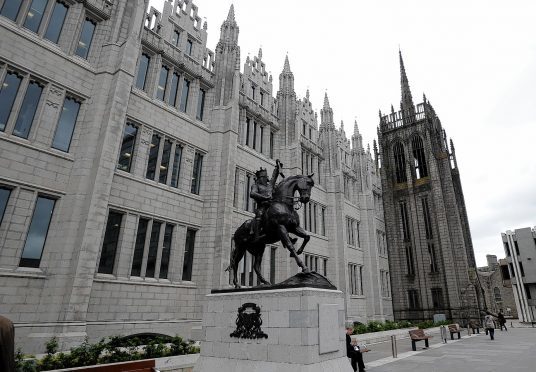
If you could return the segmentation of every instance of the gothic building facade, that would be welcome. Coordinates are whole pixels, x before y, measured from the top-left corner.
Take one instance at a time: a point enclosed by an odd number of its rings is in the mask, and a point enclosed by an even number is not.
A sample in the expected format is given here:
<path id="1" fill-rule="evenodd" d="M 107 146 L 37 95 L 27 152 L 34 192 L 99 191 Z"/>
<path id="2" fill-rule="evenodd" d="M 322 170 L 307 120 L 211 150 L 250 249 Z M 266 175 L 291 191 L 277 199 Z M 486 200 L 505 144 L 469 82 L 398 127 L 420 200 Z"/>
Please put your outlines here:
<path id="1" fill-rule="evenodd" d="M 393 289 L 393 306 L 395 319 L 419 320 L 432 319 L 434 314 L 445 314 L 448 319 L 462 320 L 468 318 L 479 319 L 478 310 L 481 306 L 482 296 L 476 273 L 476 266 L 454 146 L 452 139 L 449 146 L 444 129 L 430 102 L 424 95 L 422 103 L 414 105 L 402 57 L 400 52 L 401 96 L 400 111 L 395 111 L 392 105 L 390 115 L 381 115 L 378 130 L 379 147 L 378 156 L 384 200 L 386 230 L 389 253 L 389 264 Z"/>
<path id="2" fill-rule="evenodd" d="M 0 313 L 15 321 L 18 344 L 27 352 L 43 352 L 44 342 L 56 335 L 63 349 L 88 337 L 92 340 L 111 335 L 153 332 L 198 339 L 204 298 L 211 289 L 229 286 L 228 267 L 234 230 L 246 219 L 254 217 L 249 191 L 258 167 L 272 169 L 279 158 L 286 176 L 314 172 L 315 185 L 311 202 L 299 209 L 302 224 L 312 237 L 304 253 L 306 265 L 328 277 L 345 294 L 347 318 L 359 321 L 392 319 L 392 311 L 381 180 L 369 148 L 365 148 L 356 123 L 350 136 L 336 125 L 327 94 L 318 117 L 308 94 L 298 99 L 288 57 L 284 60 L 277 93 L 260 52 L 241 67 L 238 26 L 232 6 L 220 29 L 220 39 L 213 52 L 207 48 L 207 28 L 191 0 L 166 1 L 162 12 L 152 8 L 147 12 L 148 0 L 66 0 L 30 1 L 0 0 Z M 266 249 L 263 267 L 264 276 L 274 282 L 282 281 L 299 270 L 279 244 Z M 248 255 L 239 268 L 241 285 L 255 286 L 256 282 Z"/>

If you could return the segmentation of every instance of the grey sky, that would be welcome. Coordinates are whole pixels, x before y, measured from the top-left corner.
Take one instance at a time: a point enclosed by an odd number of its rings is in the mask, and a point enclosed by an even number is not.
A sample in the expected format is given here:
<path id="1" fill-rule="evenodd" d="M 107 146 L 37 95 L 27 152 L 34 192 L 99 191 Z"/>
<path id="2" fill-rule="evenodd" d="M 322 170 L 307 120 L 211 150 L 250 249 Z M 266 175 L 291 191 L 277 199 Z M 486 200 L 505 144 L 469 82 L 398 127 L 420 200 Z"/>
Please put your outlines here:
<path id="1" fill-rule="evenodd" d="M 219 38 L 219 29 L 233 2 L 240 31 L 239 40 L 243 65 L 248 54 L 256 55 L 261 45 L 268 72 L 273 73 L 275 94 L 286 53 L 295 77 L 295 91 L 301 98 L 309 87 L 313 106 L 317 111 L 322 107 L 324 93 L 327 89 L 337 126 L 344 119 L 346 134 L 351 136 L 355 117 L 366 142 L 372 144 L 378 122 L 378 109 L 388 112 L 392 103 L 397 110 L 400 100 L 400 85 L 398 51 L 400 45 L 415 104 L 421 102 L 423 91 L 432 103 L 449 137 L 454 140 L 478 265 L 485 265 L 485 254 L 504 256 L 500 234 L 506 230 L 536 225 L 536 114 L 532 111 L 536 106 L 536 1 L 456 0 L 447 2 L 406 0 L 347 1 L 229 0 L 193 0 L 199 9 L 198 14 L 208 22 L 208 48 L 213 51 Z M 151 0 L 157 9 L 161 9 L 163 0 Z"/>

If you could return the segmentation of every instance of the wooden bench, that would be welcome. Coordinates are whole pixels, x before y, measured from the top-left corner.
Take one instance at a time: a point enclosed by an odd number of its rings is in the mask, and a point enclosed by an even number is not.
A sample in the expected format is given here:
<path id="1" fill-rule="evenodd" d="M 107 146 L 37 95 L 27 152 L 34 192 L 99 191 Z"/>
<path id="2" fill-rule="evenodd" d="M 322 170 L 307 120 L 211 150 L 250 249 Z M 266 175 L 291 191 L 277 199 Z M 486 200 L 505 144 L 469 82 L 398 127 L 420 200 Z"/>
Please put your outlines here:
<path id="1" fill-rule="evenodd" d="M 419 329 L 415 330 L 410 330 L 409 332 L 412 343 L 412 350 L 416 352 L 416 342 L 424 340 L 426 348 L 428 348 L 429 344 L 428 339 L 432 338 L 432 336 L 426 335 L 422 329 Z"/>
<path id="2" fill-rule="evenodd" d="M 454 334 L 457 333 L 458 335 L 458 339 L 462 338 L 461 337 L 461 333 L 460 335 L 461 329 L 458 323 L 454 323 L 456 324 L 452 324 L 448 325 L 448 329 L 450 333 L 451 339 L 452 340 L 454 340 Z"/>

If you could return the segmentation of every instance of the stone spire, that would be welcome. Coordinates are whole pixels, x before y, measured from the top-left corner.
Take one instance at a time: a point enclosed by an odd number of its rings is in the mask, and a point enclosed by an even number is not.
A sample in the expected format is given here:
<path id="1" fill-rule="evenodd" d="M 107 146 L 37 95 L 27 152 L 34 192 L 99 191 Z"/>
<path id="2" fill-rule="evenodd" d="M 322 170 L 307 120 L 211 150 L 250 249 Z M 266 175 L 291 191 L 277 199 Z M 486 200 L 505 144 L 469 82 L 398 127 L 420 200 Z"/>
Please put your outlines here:
<path id="1" fill-rule="evenodd" d="M 290 66 L 289 62 L 288 55 L 286 55 L 284 63 L 283 71 L 281 73 L 279 77 L 279 90 L 287 93 L 294 92 L 294 78 L 293 74 L 290 69 Z"/>
<path id="2" fill-rule="evenodd" d="M 399 51 L 400 68 L 401 82 L 401 98 L 402 96 L 401 105 L 401 109 L 408 109 L 414 106 L 410 89 L 408 79 L 406 73 L 402 56 L 400 49 Z"/>
<path id="3" fill-rule="evenodd" d="M 357 119 L 355 119 L 354 124 L 354 135 L 357 135 L 361 134 L 359 132 L 357 121 Z"/>
<path id="4" fill-rule="evenodd" d="M 227 19 L 227 21 L 230 21 L 235 22 L 235 15 L 234 8 L 234 4 L 231 4 L 228 14 Z"/>
<path id="5" fill-rule="evenodd" d="M 238 44 L 239 28 L 235 19 L 234 6 L 231 5 L 227 18 L 222 24 L 220 28 L 220 38 L 214 52 L 218 57 L 215 62 L 215 101 L 216 105 L 225 105 L 238 94 L 240 63 L 240 48 Z"/>
<path id="6" fill-rule="evenodd" d="M 262 48 L 259 48 L 258 57 L 259 60 L 262 59 Z"/>
<path id="7" fill-rule="evenodd" d="M 326 91 L 324 99 L 323 109 L 330 109 L 330 106 L 328 96 Z"/>
<path id="8" fill-rule="evenodd" d="M 287 54 L 285 58 L 283 71 L 284 73 L 286 72 L 291 73 L 289 61 L 288 56 Z"/>
<path id="9" fill-rule="evenodd" d="M 354 122 L 354 132 L 352 136 L 352 149 L 358 151 L 358 152 L 362 152 L 363 147 L 362 142 L 362 137 L 359 131 L 357 121 L 356 119 Z"/>
<path id="10" fill-rule="evenodd" d="M 320 129 L 333 130 L 335 130 L 335 125 L 333 121 L 333 111 L 331 107 L 330 106 L 328 97 L 327 92 L 325 94 L 323 107 L 320 111 L 321 118 L 321 122 Z"/>

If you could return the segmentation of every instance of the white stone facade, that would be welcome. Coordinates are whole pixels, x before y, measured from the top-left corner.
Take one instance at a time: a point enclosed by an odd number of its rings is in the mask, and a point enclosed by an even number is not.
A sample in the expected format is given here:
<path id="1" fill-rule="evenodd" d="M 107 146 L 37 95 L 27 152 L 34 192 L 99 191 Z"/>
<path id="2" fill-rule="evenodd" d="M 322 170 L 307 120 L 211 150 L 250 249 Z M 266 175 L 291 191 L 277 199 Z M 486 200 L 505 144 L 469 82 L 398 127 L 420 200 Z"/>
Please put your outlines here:
<path id="1" fill-rule="evenodd" d="M 307 264 L 328 277 L 345 295 L 346 317 L 359 321 L 392 318 L 390 291 L 380 177 L 355 125 L 350 145 L 343 128 L 335 129 L 333 114 L 326 96 L 319 123 L 308 97 L 298 99 L 293 88 L 293 76 L 287 59 L 281 74 L 279 90 L 274 96 L 272 81 L 262 61 L 262 54 L 247 60 L 241 73 L 238 31 L 233 7 L 221 28 L 221 39 L 213 52 L 206 47 L 207 29 L 190 0 L 166 1 L 162 14 L 153 8 L 147 13 L 147 0 L 48 1 L 41 13 L 30 8 L 31 1 L 0 0 L 0 115 L 0 312 L 16 322 L 18 344 L 29 352 L 42 352 L 44 342 L 56 334 L 63 348 L 88 336 L 91 340 L 110 335 L 155 332 L 194 338 L 200 325 L 204 297 L 213 288 L 227 287 L 232 235 L 237 226 L 253 215 L 246 193 L 255 171 L 262 167 L 272 171 L 276 157 L 283 161 L 285 175 L 316 173 L 311 205 L 298 211 L 312 237 L 305 251 Z M 263 267 L 266 277 L 279 283 L 298 270 L 280 245 L 267 248 Z M 253 282 L 247 262 L 241 279 L 248 285 Z M 41 19 L 29 22 L 28 13 Z"/>

